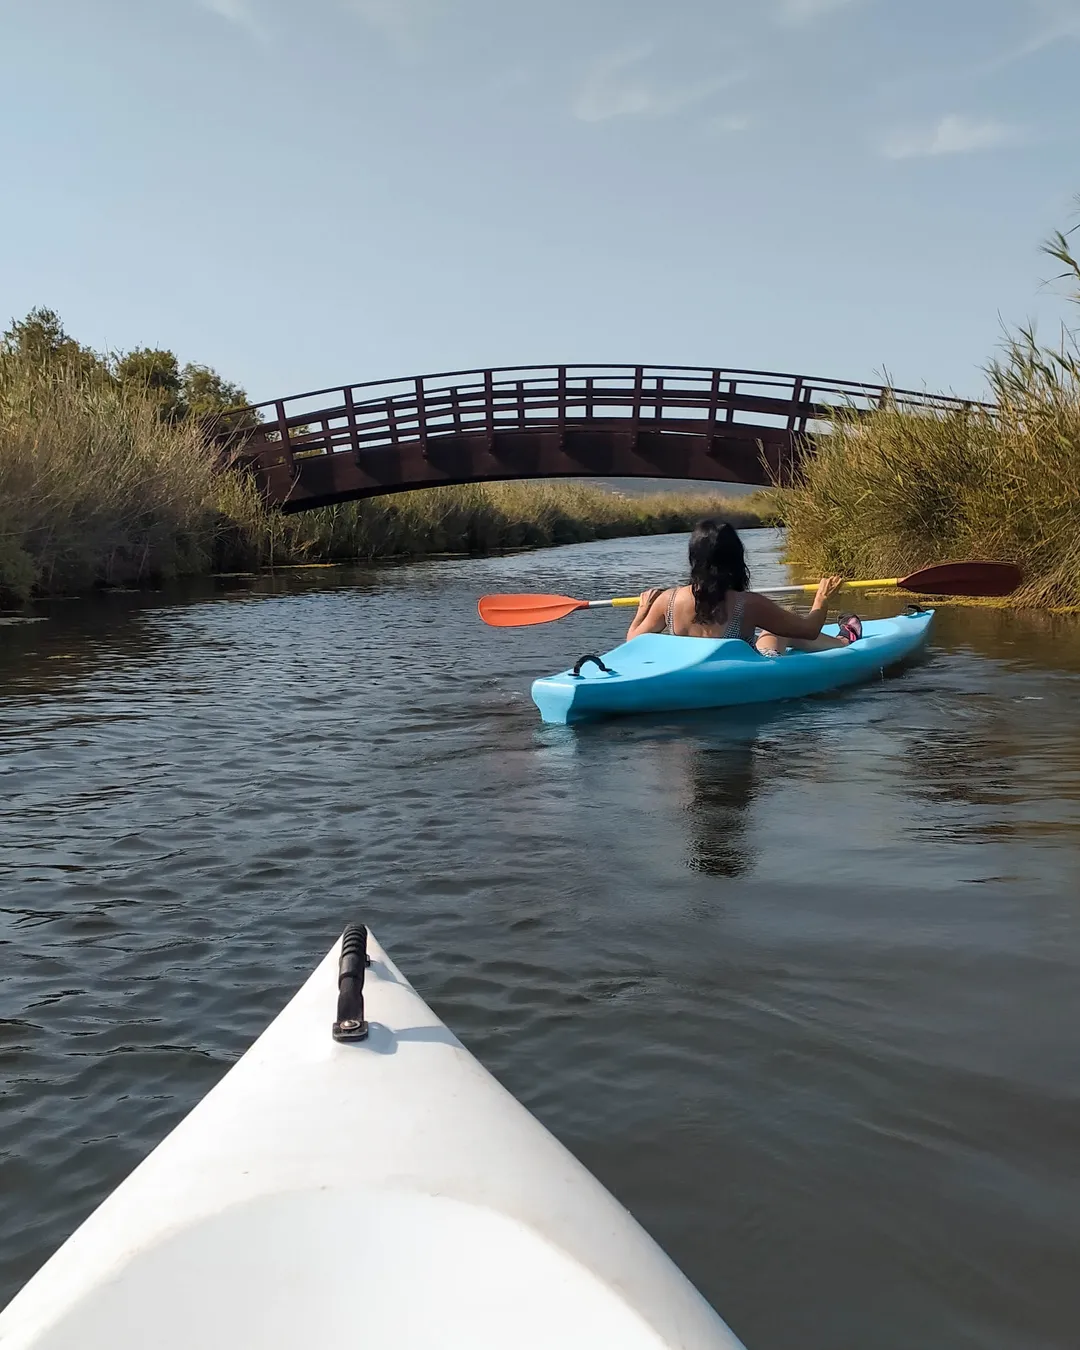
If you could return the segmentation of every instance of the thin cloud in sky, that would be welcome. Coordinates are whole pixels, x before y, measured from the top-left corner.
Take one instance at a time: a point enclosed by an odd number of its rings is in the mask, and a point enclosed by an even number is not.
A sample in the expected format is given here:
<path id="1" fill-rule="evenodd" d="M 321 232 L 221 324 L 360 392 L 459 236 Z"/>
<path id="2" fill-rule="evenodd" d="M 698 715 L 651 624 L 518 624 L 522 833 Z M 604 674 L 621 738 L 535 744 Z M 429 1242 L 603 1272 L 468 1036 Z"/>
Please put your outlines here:
<path id="1" fill-rule="evenodd" d="M 1080 0 L 1022 0 L 1023 8 L 1033 21 L 1027 35 L 995 56 L 962 73 L 975 78 L 990 76 L 1064 42 L 1080 40 Z"/>
<path id="2" fill-rule="evenodd" d="M 254 36 L 262 39 L 266 39 L 267 33 L 250 0 L 198 0 L 202 8 L 239 27 L 244 29 Z"/>
<path id="3" fill-rule="evenodd" d="M 732 113 L 713 117 L 708 124 L 709 130 L 721 135 L 728 135 L 737 134 L 747 131 L 752 125 L 752 119 L 748 114 Z"/>
<path id="4" fill-rule="evenodd" d="M 918 67 L 887 78 L 880 86 L 880 92 L 886 95 L 908 93 L 917 88 L 948 85 L 954 88 L 961 82 L 973 82 L 990 78 L 1015 65 L 1063 43 L 1080 41 L 1080 0 L 1015 0 L 1015 6 L 1029 23 L 1025 35 L 988 58 L 956 64 L 920 63 Z"/>
<path id="5" fill-rule="evenodd" d="M 1036 23 L 1033 32 L 1024 45 L 1027 50 L 1035 51 L 1064 39 L 1080 39 L 1080 0 L 1029 0 L 1029 6 L 1035 11 Z"/>
<path id="6" fill-rule="evenodd" d="M 572 110 L 578 120 L 594 123 L 630 116 L 653 119 L 665 117 L 706 99 L 714 93 L 742 78 L 741 74 L 730 74 L 694 84 L 681 83 L 664 87 L 652 80 L 645 68 L 655 49 L 649 43 L 611 52 L 598 59 L 587 73 L 573 101 Z"/>
<path id="7" fill-rule="evenodd" d="M 861 0 L 781 0 L 776 15 L 778 22 L 787 25 L 804 25 Z"/>
<path id="8" fill-rule="evenodd" d="M 345 6 L 383 36 L 403 56 L 417 56 L 423 47 L 430 24 L 442 6 L 444 0 L 345 0 Z"/>
<path id="9" fill-rule="evenodd" d="M 1016 146 L 1025 139 L 1018 127 L 991 119 L 980 119 L 953 114 L 943 117 L 934 127 L 918 129 L 898 129 L 886 136 L 881 146 L 881 152 L 886 158 L 898 160 L 902 159 L 988 151 Z"/>
<path id="10" fill-rule="evenodd" d="M 991 70 L 999 69 L 1034 55 L 1063 41 L 1080 39 L 1080 0 L 1027 0 L 1026 8 L 1033 12 L 1034 22 L 1031 32 L 1024 40 L 991 63 Z"/>
<path id="11" fill-rule="evenodd" d="M 535 74 L 530 68 L 522 64 L 508 66 L 494 74 L 491 78 L 488 85 L 489 92 L 495 97 L 500 98 L 522 90 L 534 82 Z"/>

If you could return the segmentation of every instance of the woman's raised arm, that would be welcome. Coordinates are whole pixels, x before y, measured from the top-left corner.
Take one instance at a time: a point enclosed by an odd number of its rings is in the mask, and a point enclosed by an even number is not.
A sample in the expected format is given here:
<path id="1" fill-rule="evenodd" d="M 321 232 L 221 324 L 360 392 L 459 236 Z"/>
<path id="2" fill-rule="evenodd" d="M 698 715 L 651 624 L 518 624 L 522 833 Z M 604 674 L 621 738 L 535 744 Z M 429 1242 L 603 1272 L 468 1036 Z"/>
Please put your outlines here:
<path id="1" fill-rule="evenodd" d="M 666 598 L 671 592 L 653 587 L 641 593 L 638 609 L 627 631 L 627 641 L 642 633 L 663 631 L 666 621 L 665 609 Z"/>
<path id="2" fill-rule="evenodd" d="M 757 593 L 748 594 L 748 616 L 758 628 L 781 637 L 796 639 L 813 640 L 819 636 L 827 617 L 827 602 L 831 595 L 843 585 L 843 578 L 838 575 L 820 579 L 811 612 L 803 616 L 781 606 L 764 595 Z"/>

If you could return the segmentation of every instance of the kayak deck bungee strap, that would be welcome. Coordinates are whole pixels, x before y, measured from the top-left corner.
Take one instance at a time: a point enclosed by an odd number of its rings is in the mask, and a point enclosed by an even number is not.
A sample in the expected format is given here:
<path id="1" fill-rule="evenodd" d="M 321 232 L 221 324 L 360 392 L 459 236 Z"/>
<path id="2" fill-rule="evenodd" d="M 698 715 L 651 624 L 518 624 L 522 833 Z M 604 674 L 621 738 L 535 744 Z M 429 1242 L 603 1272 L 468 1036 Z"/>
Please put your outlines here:
<path id="1" fill-rule="evenodd" d="M 342 939 L 338 970 L 338 993 L 337 1014 L 332 1029 L 333 1040 L 346 1043 L 364 1040 L 368 1034 L 368 1024 L 364 1016 L 364 998 L 363 993 L 365 972 L 370 963 L 367 947 L 368 931 L 364 925 L 350 924 L 345 928 Z"/>
<path id="2" fill-rule="evenodd" d="M 578 659 L 573 668 L 573 676 L 580 678 L 582 669 L 587 663 L 594 663 L 598 668 L 601 673 L 612 673 L 610 668 L 605 664 L 600 656 L 596 654 L 586 654 Z"/>

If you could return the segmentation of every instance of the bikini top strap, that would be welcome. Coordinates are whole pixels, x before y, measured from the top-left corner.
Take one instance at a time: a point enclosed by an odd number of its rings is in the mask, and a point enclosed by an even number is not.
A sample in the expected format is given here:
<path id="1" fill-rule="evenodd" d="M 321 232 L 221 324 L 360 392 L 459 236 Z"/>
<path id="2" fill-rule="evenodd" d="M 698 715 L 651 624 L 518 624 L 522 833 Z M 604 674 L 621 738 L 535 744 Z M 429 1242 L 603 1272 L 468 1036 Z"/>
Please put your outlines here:
<path id="1" fill-rule="evenodd" d="M 741 592 L 728 593 L 734 595 L 730 616 L 725 630 L 728 636 L 741 637 L 743 613 L 745 602 L 745 592 Z"/>
<path id="2" fill-rule="evenodd" d="M 674 605 L 678 587 L 673 587 L 670 594 L 666 609 L 666 616 L 665 620 L 666 630 L 669 634 L 674 634 L 673 620 L 674 614 Z"/>

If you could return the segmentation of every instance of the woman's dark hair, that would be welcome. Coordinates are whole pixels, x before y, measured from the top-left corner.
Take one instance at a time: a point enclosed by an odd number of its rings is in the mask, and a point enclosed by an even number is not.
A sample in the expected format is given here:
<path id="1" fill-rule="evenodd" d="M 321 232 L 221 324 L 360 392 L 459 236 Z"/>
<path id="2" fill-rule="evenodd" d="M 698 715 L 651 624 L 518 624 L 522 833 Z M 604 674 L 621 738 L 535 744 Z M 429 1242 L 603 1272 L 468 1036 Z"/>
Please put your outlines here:
<path id="1" fill-rule="evenodd" d="M 710 624 L 724 603 L 727 591 L 747 591 L 750 580 L 742 542 L 734 528 L 728 523 L 714 519 L 703 519 L 695 526 L 689 542 L 690 584 L 695 603 L 695 623 Z"/>

